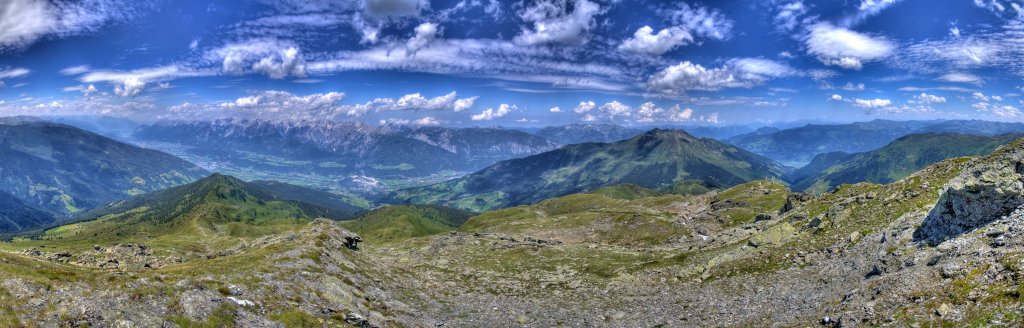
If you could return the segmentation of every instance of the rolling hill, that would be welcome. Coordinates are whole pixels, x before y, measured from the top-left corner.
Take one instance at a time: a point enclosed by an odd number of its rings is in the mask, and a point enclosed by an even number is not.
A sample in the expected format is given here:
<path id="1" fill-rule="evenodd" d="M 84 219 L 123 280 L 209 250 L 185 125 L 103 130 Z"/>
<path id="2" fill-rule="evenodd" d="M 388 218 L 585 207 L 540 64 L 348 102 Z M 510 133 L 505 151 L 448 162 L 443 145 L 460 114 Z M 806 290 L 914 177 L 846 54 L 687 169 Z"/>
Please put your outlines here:
<path id="1" fill-rule="evenodd" d="M 386 242 L 406 238 L 426 236 L 455 230 L 469 219 L 472 214 L 465 211 L 447 207 L 434 205 L 394 205 L 380 208 L 361 215 L 353 220 L 342 223 L 343 227 L 358 234 L 363 237 L 369 242 Z"/>
<path id="2" fill-rule="evenodd" d="M 205 171 L 190 163 L 168 154 L 123 143 L 70 126 L 26 118 L 10 118 L 0 121 L 0 180 L 0 190 L 11 194 L 27 203 L 65 214 L 77 212 L 143 193 L 191 182 L 206 175 Z"/>
<path id="3" fill-rule="evenodd" d="M 885 184 L 901 179 L 927 166 L 949 158 L 967 156 L 977 156 L 989 153 L 998 147 L 1024 136 L 1024 134 L 1008 134 L 996 136 L 969 135 L 952 133 L 922 133 L 902 137 L 879 149 L 867 152 L 854 154 L 834 154 L 830 156 L 820 156 L 812 163 L 816 168 L 826 167 L 813 174 L 797 172 L 790 176 L 794 190 L 801 190 L 818 193 L 825 192 L 838 185 L 865 182 Z M 824 167 L 831 160 L 827 157 L 840 159 Z"/>
<path id="4" fill-rule="evenodd" d="M 232 177 L 219 174 L 214 174 L 192 183 L 146 194 L 82 213 L 74 217 L 71 223 L 42 233 L 42 237 L 59 238 L 68 244 L 78 240 L 96 240 L 126 242 L 142 242 L 173 245 L 177 248 L 188 248 L 182 245 L 201 245 L 208 246 L 223 238 L 233 241 L 238 238 L 251 238 L 291 228 L 297 223 L 306 223 L 316 218 L 343 219 L 351 218 L 354 214 L 343 208 L 332 208 L 294 200 L 296 195 L 282 194 L 258 184 L 251 184 Z"/>
<path id="5" fill-rule="evenodd" d="M 402 190 L 391 195 L 390 201 L 419 204 L 436 204 L 476 211 L 533 203 L 544 199 L 593 190 L 601 187 L 629 183 L 652 189 L 666 188 L 683 181 L 704 181 L 727 187 L 754 180 L 780 177 L 785 169 L 780 164 L 743 150 L 711 139 L 699 139 L 679 130 L 663 130 L 655 129 L 630 139 L 614 143 L 588 143 L 571 145 L 552 151 L 528 157 L 501 162 L 465 177 L 429 186 Z"/>

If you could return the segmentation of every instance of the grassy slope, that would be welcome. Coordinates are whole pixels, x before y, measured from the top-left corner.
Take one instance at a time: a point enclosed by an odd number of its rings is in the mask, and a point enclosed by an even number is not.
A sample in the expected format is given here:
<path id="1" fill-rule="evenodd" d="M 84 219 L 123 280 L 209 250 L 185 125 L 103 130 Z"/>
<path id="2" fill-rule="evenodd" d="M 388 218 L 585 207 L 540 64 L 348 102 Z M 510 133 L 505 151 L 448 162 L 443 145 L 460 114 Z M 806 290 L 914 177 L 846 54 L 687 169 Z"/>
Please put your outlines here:
<path id="1" fill-rule="evenodd" d="M 276 195 L 231 177 L 215 174 L 196 182 L 144 195 L 88 212 L 79 217 L 77 222 L 46 230 L 37 235 L 37 240 L 20 239 L 15 244 L 19 246 L 46 246 L 50 248 L 76 250 L 88 249 L 95 244 L 143 243 L 181 253 L 200 252 L 236 245 L 240 241 L 290 230 L 317 217 L 346 218 L 352 214 L 343 211 L 282 199 Z"/>
<path id="2" fill-rule="evenodd" d="M 455 229 L 461 225 L 472 215 L 468 212 L 448 207 L 432 205 L 398 205 L 384 207 L 366 213 L 353 220 L 344 222 L 342 226 L 362 236 L 367 242 L 374 243 L 393 241 L 413 237 L 418 237 L 447 232 Z"/>

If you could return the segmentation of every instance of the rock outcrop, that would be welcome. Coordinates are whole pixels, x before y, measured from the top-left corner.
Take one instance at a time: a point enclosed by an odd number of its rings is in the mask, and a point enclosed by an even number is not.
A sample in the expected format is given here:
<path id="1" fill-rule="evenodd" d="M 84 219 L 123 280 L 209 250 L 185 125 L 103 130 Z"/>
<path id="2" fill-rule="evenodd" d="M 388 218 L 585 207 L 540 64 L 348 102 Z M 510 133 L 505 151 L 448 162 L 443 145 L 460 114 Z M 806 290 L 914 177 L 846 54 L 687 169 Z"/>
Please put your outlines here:
<path id="1" fill-rule="evenodd" d="M 915 234 L 918 239 L 933 244 L 937 244 L 987 224 L 1011 213 L 1024 203 L 1024 142 L 1018 141 L 1001 148 L 989 155 L 975 160 L 958 176 L 946 185 L 941 197 Z"/>

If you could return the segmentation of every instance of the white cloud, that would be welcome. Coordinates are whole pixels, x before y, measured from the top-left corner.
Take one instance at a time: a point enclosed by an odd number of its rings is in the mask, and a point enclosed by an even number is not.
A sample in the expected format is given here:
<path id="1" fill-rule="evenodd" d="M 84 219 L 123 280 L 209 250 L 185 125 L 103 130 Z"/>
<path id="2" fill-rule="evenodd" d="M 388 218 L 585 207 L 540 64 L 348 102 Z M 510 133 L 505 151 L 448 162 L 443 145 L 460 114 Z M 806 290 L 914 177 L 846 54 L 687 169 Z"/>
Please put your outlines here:
<path id="1" fill-rule="evenodd" d="M 425 117 L 412 121 L 413 125 L 424 126 L 435 126 L 443 124 L 444 122 L 435 118 L 429 116 L 425 116 Z"/>
<path id="2" fill-rule="evenodd" d="M 862 99 L 856 98 L 851 101 L 854 106 L 862 108 L 870 108 L 868 109 L 877 108 L 881 108 L 890 106 L 892 104 L 891 100 L 887 99 Z"/>
<path id="3" fill-rule="evenodd" d="M 306 73 L 305 62 L 299 53 L 298 48 L 292 47 L 280 50 L 277 54 L 262 58 L 251 67 L 255 72 L 261 72 L 273 79 L 281 79 L 288 76 L 305 77 Z"/>
<path id="4" fill-rule="evenodd" d="M 479 97 L 477 96 L 472 97 L 460 99 L 456 99 L 452 105 L 453 112 L 459 112 L 467 110 L 471 108 Z"/>
<path id="5" fill-rule="evenodd" d="M 807 7 L 804 5 L 802 0 L 798 0 L 791 3 L 784 4 L 778 8 L 778 12 L 774 19 L 776 25 L 778 29 L 784 32 L 789 32 L 795 30 L 801 22 L 801 18 L 807 13 Z"/>
<path id="6" fill-rule="evenodd" d="M 693 36 L 689 33 L 681 28 L 677 27 L 671 27 L 663 29 L 656 34 L 653 34 L 653 29 L 648 26 L 644 26 L 636 31 L 633 37 L 624 41 L 619 45 L 618 49 L 622 51 L 651 55 L 661 55 L 677 47 L 693 41 Z"/>
<path id="7" fill-rule="evenodd" d="M 299 96 L 283 91 L 264 91 L 256 95 L 238 98 L 233 102 L 227 102 L 219 104 L 220 107 L 227 109 L 252 109 L 267 112 L 298 111 L 319 111 L 330 110 L 332 111 L 339 107 L 337 103 L 345 97 L 344 93 L 337 92 L 321 93 Z"/>
<path id="8" fill-rule="evenodd" d="M 597 106 L 595 102 L 591 101 L 584 101 L 582 102 L 581 102 L 575 107 L 574 112 L 578 114 L 586 113 L 591 111 L 592 110 Z"/>
<path id="9" fill-rule="evenodd" d="M 562 111 L 560 107 L 556 106 L 551 108 L 548 110 L 552 113 L 561 113 Z"/>
<path id="10" fill-rule="evenodd" d="M 974 92 L 972 95 L 973 98 L 980 101 L 985 102 L 989 101 L 990 100 L 989 97 L 980 92 Z"/>
<path id="11" fill-rule="evenodd" d="M 415 35 L 408 41 L 406 46 L 409 54 L 414 54 L 421 49 L 427 46 L 436 39 L 438 32 L 438 26 L 436 23 L 422 23 L 415 28 Z"/>
<path id="12" fill-rule="evenodd" d="M 865 90 L 865 85 L 864 83 L 854 84 L 851 82 L 852 83 L 848 83 L 841 88 L 842 89 L 848 91 L 861 91 Z"/>
<path id="13" fill-rule="evenodd" d="M 5 0 L 0 2 L 0 49 L 25 47 L 45 37 L 50 36 L 62 37 L 94 31 L 105 24 L 130 18 L 139 11 L 137 7 L 147 7 L 147 3 L 131 1 L 127 2 L 108 0 L 76 1 L 16 0 Z"/>
<path id="14" fill-rule="evenodd" d="M 675 8 L 662 12 L 675 26 L 679 26 L 683 28 L 692 35 L 719 40 L 723 40 L 729 38 L 734 23 L 719 11 L 715 9 L 709 9 L 705 7 L 696 6 L 692 6 L 684 2 L 678 2 Z"/>
<path id="15" fill-rule="evenodd" d="M 882 38 L 873 37 L 844 28 L 834 26 L 828 23 L 818 23 L 809 27 L 809 33 L 804 41 L 808 54 L 814 55 L 824 64 L 837 66 L 847 69 L 859 70 L 863 67 L 862 63 L 881 59 L 890 55 L 895 47 L 892 43 Z"/>
<path id="16" fill-rule="evenodd" d="M 308 63 L 309 72 L 323 74 L 357 70 L 393 70 L 458 75 L 470 74 L 504 80 L 545 83 L 562 88 L 614 91 L 621 91 L 630 87 L 621 80 L 627 75 L 623 67 L 595 62 L 573 60 L 564 53 L 548 47 L 524 47 L 513 42 L 498 40 L 468 39 L 436 39 L 431 46 L 421 49 L 413 56 L 402 47 L 379 46 L 363 50 L 351 51 L 340 51 L 320 61 Z"/>
<path id="17" fill-rule="evenodd" d="M 829 98 L 833 101 L 842 101 L 843 99 L 843 97 L 837 94 L 834 94 Z"/>
<path id="18" fill-rule="evenodd" d="M 631 116 L 632 108 L 629 106 L 617 101 L 612 101 L 601 106 L 600 109 L 608 118 L 613 119 L 618 116 Z"/>
<path id="19" fill-rule="evenodd" d="M 519 109 L 514 105 L 505 104 L 501 104 L 496 108 L 489 108 L 485 110 L 479 114 L 471 116 L 471 120 L 476 121 L 485 121 L 503 117 L 507 115 L 513 111 Z"/>
<path id="20" fill-rule="evenodd" d="M 979 77 L 971 74 L 963 73 L 949 73 L 936 78 L 936 80 L 940 81 L 956 83 L 961 83 L 980 84 L 983 80 Z"/>
<path id="21" fill-rule="evenodd" d="M 350 105 L 344 106 L 347 116 L 361 116 L 369 112 L 376 112 L 392 110 L 417 111 L 420 110 L 445 110 L 450 109 L 456 112 L 465 111 L 473 106 L 478 97 L 472 97 L 459 99 L 456 92 L 452 92 L 448 94 L 431 98 L 424 97 L 419 93 L 414 93 L 405 95 L 397 99 L 391 98 L 377 98 L 369 102 L 362 104 Z"/>
<path id="22" fill-rule="evenodd" d="M 858 7 L 858 11 L 852 15 L 843 18 L 840 24 L 847 27 L 853 26 L 859 24 L 869 17 L 870 17 L 879 13 L 883 10 L 899 2 L 901 0 L 862 0 Z"/>
<path id="23" fill-rule="evenodd" d="M 759 85 L 771 79 L 789 76 L 796 74 L 795 70 L 788 66 L 771 60 L 752 58 L 741 58 L 728 61 L 722 68 L 708 68 L 686 61 L 666 68 L 656 73 L 649 78 L 647 85 L 650 89 L 667 94 L 679 94 L 689 90 L 716 91 L 725 88 L 735 88 L 739 87 L 748 88 Z"/>
<path id="24" fill-rule="evenodd" d="M 695 111 L 689 108 L 681 109 L 678 104 L 668 109 L 664 109 L 655 105 L 653 102 L 646 102 L 641 104 L 636 113 L 637 118 L 635 122 L 640 123 L 674 122 L 682 122 L 691 120 Z"/>
<path id="25" fill-rule="evenodd" d="M 414 16 L 419 15 L 420 11 L 429 8 L 429 2 L 425 0 L 363 0 L 363 7 L 366 13 L 372 16 L 382 17 L 385 16 Z"/>
<path id="26" fill-rule="evenodd" d="M 17 78 L 25 76 L 31 73 L 30 69 L 22 68 L 9 68 L 7 69 L 0 70 L 0 80 L 13 78 Z"/>
<path id="27" fill-rule="evenodd" d="M 207 73 L 183 69 L 175 65 L 139 69 L 128 71 L 91 70 L 81 75 L 78 80 L 84 83 L 90 83 L 107 82 L 115 85 L 115 94 L 124 97 L 133 97 L 139 95 L 145 88 L 148 83 L 156 83 L 183 77 L 208 75 Z"/>
<path id="28" fill-rule="evenodd" d="M 922 93 L 914 96 L 912 103 L 927 104 L 931 104 L 946 103 L 946 98 L 941 96 L 931 95 L 926 93 Z"/>
<path id="29" fill-rule="evenodd" d="M 220 61 L 223 73 L 232 74 L 243 74 L 247 72 L 247 67 L 251 66 L 252 71 L 263 73 L 274 79 L 281 79 L 289 76 L 306 77 L 306 63 L 299 48 L 290 42 L 273 39 L 255 39 L 241 42 L 230 43 L 208 52 L 204 56 L 208 61 Z"/>
<path id="30" fill-rule="evenodd" d="M 532 24 L 531 28 L 523 28 L 520 34 L 515 37 L 515 41 L 520 44 L 531 45 L 559 43 L 557 44 L 584 44 L 587 38 L 586 33 L 596 25 L 595 16 L 601 12 L 601 6 L 588 0 L 538 0 L 534 5 L 526 8 L 518 13 L 523 20 Z"/>
<path id="31" fill-rule="evenodd" d="M 77 75 L 85 73 L 89 71 L 90 67 L 87 65 L 77 65 L 79 66 L 75 66 L 64 68 L 58 72 L 62 75 Z"/>

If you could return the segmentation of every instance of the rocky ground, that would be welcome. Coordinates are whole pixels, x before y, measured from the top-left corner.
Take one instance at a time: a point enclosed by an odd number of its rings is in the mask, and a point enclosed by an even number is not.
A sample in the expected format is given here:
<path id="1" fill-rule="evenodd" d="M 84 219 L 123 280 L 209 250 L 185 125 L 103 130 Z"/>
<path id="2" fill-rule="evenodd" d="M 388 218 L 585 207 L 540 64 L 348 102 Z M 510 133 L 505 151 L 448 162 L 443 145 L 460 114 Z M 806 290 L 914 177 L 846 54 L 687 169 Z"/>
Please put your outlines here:
<path id="1" fill-rule="evenodd" d="M 248 240 L 225 250 L 181 256 L 153 249 L 143 243 L 100 245 L 73 252 L 37 247 L 0 251 L 0 326 L 249 327 L 428 327 L 521 326 L 525 327 L 828 326 L 1021 326 L 1024 291 L 1019 285 L 1024 264 L 1024 145 L 1013 144 L 983 158 L 947 160 L 891 185 L 849 184 L 818 198 L 792 192 L 777 183 L 762 181 L 703 196 L 652 196 L 616 198 L 605 195 L 581 194 L 476 216 L 454 232 L 386 241 L 363 240 L 332 221 L 319 220 L 297 229 Z"/>

